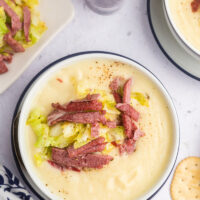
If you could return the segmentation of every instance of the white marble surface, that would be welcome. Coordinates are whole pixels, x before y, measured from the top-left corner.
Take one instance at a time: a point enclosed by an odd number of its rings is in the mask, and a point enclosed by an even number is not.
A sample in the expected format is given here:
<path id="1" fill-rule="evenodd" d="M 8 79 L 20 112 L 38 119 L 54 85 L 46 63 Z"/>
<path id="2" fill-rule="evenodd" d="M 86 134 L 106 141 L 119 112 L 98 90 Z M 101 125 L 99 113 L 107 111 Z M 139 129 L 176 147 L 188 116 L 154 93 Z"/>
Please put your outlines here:
<path id="1" fill-rule="evenodd" d="M 87 8 L 83 0 L 73 0 L 76 12 L 74 20 L 49 44 L 25 72 L 7 91 L 0 95 L 0 162 L 6 163 L 13 172 L 19 176 L 13 157 L 11 149 L 10 133 L 11 129 L 11 121 L 15 106 L 20 95 L 25 87 L 32 78 L 37 73 L 48 64 L 57 59 L 66 55 L 80 51 L 95 50 L 102 50 L 120 53 L 136 60 L 144 65 L 154 73 L 164 84 L 172 96 L 179 115 L 181 131 L 181 143 L 178 161 L 188 156 L 200 156 L 200 147 L 199 149 L 200 135 L 200 82 L 194 80 L 183 73 L 173 66 L 166 58 L 160 50 L 153 37 L 148 23 L 147 14 L 146 1 L 142 0 L 125 1 L 123 8 L 116 13 L 109 16 L 103 16 L 95 14 Z M 169 192 L 171 177 L 153 200 L 166 200 L 170 199 Z"/>

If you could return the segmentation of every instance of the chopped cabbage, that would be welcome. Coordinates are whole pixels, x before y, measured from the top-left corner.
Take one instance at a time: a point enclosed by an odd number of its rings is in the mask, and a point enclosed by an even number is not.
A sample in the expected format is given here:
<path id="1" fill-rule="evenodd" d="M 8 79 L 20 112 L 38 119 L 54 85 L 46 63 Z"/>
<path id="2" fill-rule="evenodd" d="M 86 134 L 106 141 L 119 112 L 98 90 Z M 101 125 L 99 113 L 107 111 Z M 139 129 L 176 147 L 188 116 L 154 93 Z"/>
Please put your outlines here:
<path id="1" fill-rule="evenodd" d="M 37 149 L 37 153 L 34 154 L 34 159 L 37 166 L 39 166 L 43 163 L 42 162 L 48 159 L 50 159 L 50 148 L 39 148 L 41 149 Z"/>
<path id="2" fill-rule="evenodd" d="M 91 135 L 91 127 L 88 123 L 87 125 L 79 124 L 79 126 L 77 128 L 78 134 L 76 138 L 75 137 L 74 147 L 75 149 L 80 147 L 88 143 L 92 140 Z"/>
<path id="3" fill-rule="evenodd" d="M 73 143 L 75 139 L 75 136 L 71 136 L 66 138 L 63 134 L 62 135 L 55 137 L 53 137 L 53 140 L 51 142 L 51 146 L 55 147 L 62 148 L 66 147 Z"/>
<path id="4" fill-rule="evenodd" d="M 40 153 L 36 153 L 35 155 L 34 153 L 34 159 L 37 166 L 40 166 L 44 160 L 43 157 L 44 156 Z"/>
<path id="5" fill-rule="evenodd" d="M 110 102 L 115 102 L 113 95 L 108 92 L 104 90 L 94 89 L 93 91 L 92 89 L 92 94 L 100 94 L 101 96 L 100 100 L 103 102 L 107 101 Z"/>
<path id="6" fill-rule="evenodd" d="M 61 125 L 59 124 L 55 125 L 54 126 L 50 128 L 50 136 L 58 136 L 62 134 L 63 130 Z"/>
<path id="7" fill-rule="evenodd" d="M 6 25 L 6 15 L 4 11 L 3 7 L 0 7 L 0 46 L 1 48 L 4 44 L 3 38 L 4 36 L 8 31 L 8 29 Z"/>
<path id="8" fill-rule="evenodd" d="M 109 128 L 108 127 L 101 124 L 99 130 L 99 135 L 105 138 L 105 142 L 109 142 L 109 138 L 108 134 Z"/>
<path id="9" fill-rule="evenodd" d="M 101 152 L 104 154 L 108 154 L 114 149 L 114 145 L 110 144 L 112 143 L 107 143 L 105 149 Z"/>
<path id="10" fill-rule="evenodd" d="M 30 29 L 29 37 L 31 41 L 27 44 L 28 43 L 24 43 L 24 46 L 25 48 L 33 45 L 37 42 L 38 42 L 38 41 L 46 30 L 47 30 L 47 28 L 44 22 L 39 21 L 37 24 L 31 24 Z"/>
<path id="11" fill-rule="evenodd" d="M 121 143 L 125 138 L 124 128 L 122 126 L 118 126 L 115 128 L 111 128 L 113 129 L 106 127 L 108 126 L 100 125 L 99 134 L 101 136 L 105 138 L 105 142 L 108 142 L 109 143 L 114 141 L 118 143 Z"/>
<path id="12" fill-rule="evenodd" d="M 118 127 L 109 130 L 108 134 L 109 138 L 109 142 L 115 141 L 120 143 L 122 141 L 125 139 L 125 135 L 123 126 L 116 126 Z"/>
<path id="13" fill-rule="evenodd" d="M 15 0 L 16 2 L 17 3 L 21 5 L 25 4 L 31 8 L 33 8 L 39 4 L 38 0 Z"/>
<path id="14" fill-rule="evenodd" d="M 5 0 L 5 1 L 12 9 L 12 11 L 13 9 L 18 16 L 19 16 L 20 20 L 22 20 L 23 16 L 23 14 L 22 5 L 19 6 L 16 2 L 16 5 L 13 1 L 9 0 Z"/>
<path id="15" fill-rule="evenodd" d="M 82 124 L 74 124 L 66 123 L 61 126 L 59 125 L 54 126 L 50 128 L 47 123 L 47 121 L 46 116 L 43 115 L 40 109 L 36 109 L 31 112 L 27 121 L 27 124 L 31 126 L 32 129 L 36 135 L 36 141 L 35 145 L 37 149 L 39 152 L 34 155 L 34 158 L 37 166 L 38 165 L 39 166 L 42 162 L 48 158 L 50 153 L 50 149 L 52 146 L 62 148 L 66 147 L 74 142 L 77 137 L 77 134 L 83 130 L 85 130 Z M 65 127 L 69 127 L 69 124 L 74 126 L 71 134 L 69 134 L 69 128 L 68 129 Z"/>
<path id="16" fill-rule="evenodd" d="M 68 138 L 69 137 L 73 136 L 75 133 L 75 124 L 73 123 L 66 123 L 62 125 L 62 126 L 64 137 Z"/>
<path id="17" fill-rule="evenodd" d="M 108 101 L 106 100 L 102 102 L 103 104 L 103 110 L 104 110 L 106 111 L 105 118 L 111 120 L 115 120 L 120 113 L 118 109 L 116 107 L 116 103 L 113 101 Z"/>
<path id="18" fill-rule="evenodd" d="M 72 83 L 75 88 L 77 95 L 79 98 L 84 98 L 86 96 L 90 93 L 90 88 L 89 90 L 87 84 L 85 80 L 78 81 L 76 77 L 72 77 L 71 80 Z"/>
<path id="19" fill-rule="evenodd" d="M 146 96 L 145 98 L 145 95 L 141 93 L 137 92 L 133 92 L 135 93 L 131 93 L 131 98 L 136 100 L 143 106 L 149 107 L 149 102 L 147 98 Z"/>
<path id="20" fill-rule="evenodd" d="M 37 137 L 39 137 L 43 135 L 48 135 L 49 133 L 49 128 L 47 124 L 47 120 L 45 116 L 41 113 L 40 109 L 36 109 L 32 111 L 27 121 L 27 125 L 28 123 L 32 128 Z"/>

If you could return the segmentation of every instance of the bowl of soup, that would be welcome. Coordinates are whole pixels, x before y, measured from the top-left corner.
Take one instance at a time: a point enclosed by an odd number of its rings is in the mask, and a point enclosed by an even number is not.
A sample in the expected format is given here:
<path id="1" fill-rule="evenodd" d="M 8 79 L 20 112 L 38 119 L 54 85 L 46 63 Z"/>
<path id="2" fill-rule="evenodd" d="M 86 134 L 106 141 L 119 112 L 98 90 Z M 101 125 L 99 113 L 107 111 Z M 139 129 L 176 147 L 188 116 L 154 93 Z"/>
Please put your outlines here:
<path id="1" fill-rule="evenodd" d="M 25 180 L 41 199 L 60 199 L 77 200 L 99 199 L 109 200 L 148 199 L 155 195 L 164 184 L 172 171 L 178 153 L 179 141 L 179 126 L 177 114 L 171 98 L 162 83 L 146 68 L 134 60 L 117 54 L 106 52 L 84 52 L 65 57 L 51 64 L 36 76 L 27 87 L 19 101 L 17 106 L 13 123 L 13 149 L 18 167 Z"/>
<path id="2" fill-rule="evenodd" d="M 163 5 L 165 16 L 172 33 L 179 43 L 188 53 L 192 55 L 196 58 L 199 59 L 200 53 L 200 42 L 199 38 L 200 30 L 200 4 L 198 1 L 194 0 L 163 0 Z"/>

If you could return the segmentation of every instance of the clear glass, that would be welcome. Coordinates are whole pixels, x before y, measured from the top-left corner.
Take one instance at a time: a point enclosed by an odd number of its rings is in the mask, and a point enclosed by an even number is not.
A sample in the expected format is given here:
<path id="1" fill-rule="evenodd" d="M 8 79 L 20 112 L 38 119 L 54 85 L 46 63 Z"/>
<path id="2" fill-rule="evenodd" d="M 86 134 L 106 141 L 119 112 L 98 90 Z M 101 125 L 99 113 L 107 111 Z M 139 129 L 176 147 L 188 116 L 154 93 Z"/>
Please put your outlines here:
<path id="1" fill-rule="evenodd" d="M 117 11 L 118 10 L 122 7 L 122 2 L 123 4 L 124 0 L 85 0 L 87 5 L 88 5 L 89 8 L 98 13 L 104 15 L 110 14 Z"/>

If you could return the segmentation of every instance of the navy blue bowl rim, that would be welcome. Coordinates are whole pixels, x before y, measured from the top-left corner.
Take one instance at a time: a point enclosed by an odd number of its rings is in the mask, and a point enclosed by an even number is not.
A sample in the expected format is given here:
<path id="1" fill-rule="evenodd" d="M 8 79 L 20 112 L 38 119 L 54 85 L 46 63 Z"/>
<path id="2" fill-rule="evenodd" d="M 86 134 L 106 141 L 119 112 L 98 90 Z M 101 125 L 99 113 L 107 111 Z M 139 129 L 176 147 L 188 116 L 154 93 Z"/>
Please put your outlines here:
<path id="1" fill-rule="evenodd" d="M 194 75 L 187 71 L 181 66 L 174 61 L 168 54 L 165 50 L 161 43 L 160 42 L 158 38 L 154 29 L 154 27 L 152 21 L 151 14 L 151 10 L 150 5 L 152 0 L 147 0 L 147 14 L 150 27 L 152 33 L 157 44 L 163 53 L 172 64 L 184 73 L 192 78 L 197 80 L 200 81 L 200 77 Z"/>
<path id="2" fill-rule="evenodd" d="M 56 64 L 63 61 L 71 58 L 74 57 L 87 54 L 100 54 L 105 55 L 105 54 L 118 56 L 126 59 L 136 63 L 138 64 L 149 72 L 158 80 L 165 90 L 171 99 L 171 100 L 173 104 L 173 101 L 169 93 L 165 87 L 155 74 L 154 76 L 154 74 L 151 71 L 141 64 L 133 59 L 130 58 L 116 53 L 104 51 L 83 51 L 85 52 L 80 52 L 69 55 L 68 55 L 57 60 L 48 65 L 44 68 L 37 74 L 35 75 L 25 88 L 22 93 L 16 105 L 14 113 L 12 120 L 11 135 L 11 139 L 12 151 L 15 161 L 17 167 L 19 172 L 22 177 L 24 181 L 35 195 L 40 199 L 43 200 L 43 199 L 31 185 L 25 176 L 20 166 L 20 162 L 17 157 L 17 153 L 15 150 L 15 145 L 17 141 L 14 141 L 14 136 L 13 138 L 14 130 L 14 125 L 16 117 L 18 114 L 20 107 L 21 104 L 26 93 L 33 83 L 37 78 L 50 68 Z M 157 191 L 149 197 L 148 198 L 147 200 L 149 200 L 155 196 L 160 190 L 164 185 L 168 179 L 172 172 L 176 163 L 177 157 L 179 152 L 180 142 L 180 137 L 179 137 L 177 154 L 173 165 L 171 170 L 169 174 L 160 187 Z M 178 115 L 175 106 L 173 105 L 175 109 L 177 117 L 178 120 Z M 180 132 L 178 133 L 180 136 Z M 179 126 L 179 121 L 178 124 Z M 180 127 L 179 130 L 180 131 Z"/>

